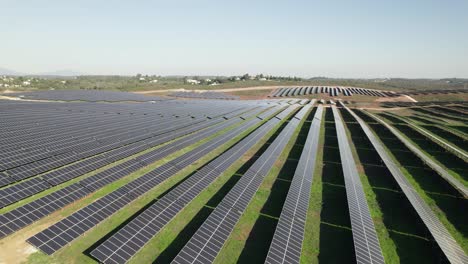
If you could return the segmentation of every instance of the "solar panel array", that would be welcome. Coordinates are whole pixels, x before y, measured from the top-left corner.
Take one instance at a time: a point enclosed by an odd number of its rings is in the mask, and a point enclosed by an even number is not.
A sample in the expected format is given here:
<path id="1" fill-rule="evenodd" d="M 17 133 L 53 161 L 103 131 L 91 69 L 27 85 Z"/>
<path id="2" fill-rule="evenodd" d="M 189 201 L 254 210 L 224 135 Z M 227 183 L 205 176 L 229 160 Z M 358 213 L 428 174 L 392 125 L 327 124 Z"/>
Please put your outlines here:
<path id="1" fill-rule="evenodd" d="M 62 194 L 62 190 L 58 190 L 23 206 L 19 207 L 0 216 L 0 237 L 8 235 L 15 231 L 24 227 L 59 209 L 68 204 L 81 198 L 83 196 L 75 196 L 74 192 Z M 165 149 L 157 149 L 108 169 L 100 172 L 79 182 L 70 185 L 74 190 L 89 194 L 133 172 L 178 150 L 182 149 L 186 145 L 175 142 L 169 145 L 172 148 L 165 147 L 168 151 L 162 151 Z"/>
<path id="2" fill-rule="evenodd" d="M 400 169 L 399 165 L 396 164 L 386 151 L 384 146 L 374 134 L 366 123 L 351 110 L 343 104 L 341 105 L 356 119 L 373 146 L 397 183 L 400 188 L 428 229 L 431 234 L 450 262 L 459 264 L 468 263 L 468 257 L 460 246 L 430 207 L 412 186 Z M 373 114 L 373 118 L 378 119 Z"/>
<path id="3" fill-rule="evenodd" d="M 304 235 L 311 188 L 315 166 L 316 158 L 318 150 L 318 146 L 322 116 L 323 116 L 323 106 L 319 105 L 315 114 L 295 172 L 274 234 L 267 256 L 265 263 L 299 263 Z"/>
<path id="4" fill-rule="evenodd" d="M 185 98 L 189 98 L 208 99 L 215 99 L 232 100 L 236 100 L 241 98 L 238 96 L 230 95 L 225 93 L 217 92 L 174 92 L 170 94 L 169 95 L 169 96 Z"/>
<path id="5" fill-rule="evenodd" d="M 210 263 L 214 261 L 266 176 L 299 125 L 304 120 L 317 100 L 282 98 L 257 101 L 219 100 L 163 100 L 151 103 L 130 103 L 126 102 L 101 103 L 97 96 L 89 102 L 66 102 L 0 101 L 0 207 L 5 213 L 0 214 L 0 239 L 71 204 L 96 192 L 107 186 L 112 187 L 109 193 L 86 204 L 77 204 L 77 212 L 65 213 L 66 217 L 26 240 L 49 255 L 63 248 L 82 235 L 84 239 L 71 244 L 89 243 L 86 233 L 101 225 L 104 220 L 117 220 L 115 214 L 129 209 L 135 201 L 172 177 L 193 168 L 194 172 L 172 188 L 154 203 L 143 209 L 111 234 L 90 247 L 87 254 L 104 263 L 125 263 L 133 257 L 170 222 L 221 177 L 264 137 L 282 123 L 286 125 L 264 152 L 239 180 L 202 224 L 174 259 L 174 263 Z M 299 263 L 301 255 L 315 163 L 323 106 L 319 105 L 313 119 L 284 204 L 274 232 L 269 250 L 266 256 L 266 263 Z M 338 109 L 332 104 L 350 217 L 357 263 L 383 263 L 383 258 L 360 180 Z M 463 249 L 432 209 L 418 193 L 386 151 L 382 144 L 362 120 L 346 108 L 355 117 L 408 200 L 449 261 L 453 263 L 468 263 L 468 258 Z M 346 87 L 304 86 L 297 89 L 279 89 L 273 93 L 295 96 L 317 93 L 333 95 L 352 93 Z M 431 107 L 432 111 L 464 118 L 464 109 L 455 110 L 447 107 Z M 201 163 L 206 155 L 231 142 L 228 150 L 205 164 Z M 238 136 L 247 130 L 251 131 L 239 141 Z M 133 174 L 146 167 L 144 175 Z M 379 119 L 381 124 L 391 130 L 391 126 Z M 120 188 L 109 186 L 118 181 Z M 194 147 L 200 140 L 205 142 Z"/>
<path id="6" fill-rule="evenodd" d="M 171 177 L 215 149 L 222 145 L 247 128 L 259 122 L 257 119 L 253 122 L 249 122 L 226 133 L 190 151 L 163 165 L 119 188 L 113 192 L 92 203 L 63 220 L 32 237 L 27 241 L 49 255 L 53 253 L 96 225 L 100 222 L 118 211 L 124 206 Z M 233 120 L 215 128 L 204 131 L 197 134 L 181 140 L 177 147 L 168 145 L 159 150 L 157 159 L 161 159 L 177 150 L 181 149 L 197 142 L 217 133 L 238 122 L 238 120 Z M 143 160 L 147 162 L 147 158 Z"/>
<path id="7" fill-rule="evenodd" d="M 69 101 L 86 101 L 91 102 L 106 101 L 110 102 L 127 101 L 137 101 L 142 102 L 155 101 L 168 100 L 168 98 L 161 97 L 155 96 L 147 96 L 139 94 L 127 92 L 108 91 L 92 90 L 51 90 L 47 91 L 38 91 L 32 92 L 12 93 L 7 95 L 10 97 L 14 97 L 27 99 L 34 100 L 46 100 Z"/>
<path id="8" fill-rule="evenodd" d="M 229 192 L 196 232 L 175 258 L 172 263 L 212 263 L 228 238 L 235 226 L 263 181 L 286 146 L 301 120 L 294 118 L 289 121 L 287 125 L 265 151 L 245 173 L 236 184 Z"/>
<path id="9" fill-rule="evenodd" d="M 220 122 L 224 119 L 216 119 L 218 120 L 208 121 L 201 120 L 197 122 L 191 122 L 186 124 L 193 124 L 189 127 L 185 127 L 181 129 L 177 129 L 168 134 L 160 135 L 118 148 L 97 156 L 87 159 L 79 161 L 71 165 L 49 172 L 38 177 L 26 180 L 0 190 L 0 207 L 3 207 L 45 190 L 82 175 L 117 161 L 178 137 L 188 134 L 216 123 Z"/>
<path id="10" fill-rule="evenodd" d="M 202 168 L 188 179 L 171 191 L 165 195 L 153 205 L 147 209 L 115 234 L 93 250 L 90 254 L 102 263 L 123 263 L 127 261 L 153 237 L 189 203 L 195 198 L 218 177 L 267 133 L 280 121 L 276 119 L 271 119 L 233 147 Z M 255 120 L 251 122 L 260 122 Z"/>
<path id="11" fill-rule="evenodd" d="M 89 106 L 85 104 L 69 104 L 59 105 L 55 104 L 19 103 L 10 108 L 10 104 L 3 103 L 0 105 L 1 111 L 1 131 L 4 136 L 0 141 L 3 147 L 0 151 L 0 171 L 13 181 L 19 181 L 45 171 L 50 170 L 68 163 L 139 141 L 186 126 L 192 122 L 192 117 L 202 117 L 198 112 L 207 110 L 206 106 L 199 109 L 195 109 L 191 116 L 164 115 L 171 109 L 177 108 L 178 104 L 168 103 L 168 109 L 163 111 L 158 108 L 126 105 L 129 109 L 115 109 L 115 106 L 95 105 Z M 24 111 L 34 110 L 25 117 Z"/>
<path id="12" fill-rule="evenodd" d="M 269 97 L 282 97 L 299 96 L 315 94 L 327 94 L 330 96 L 335 97 L 341 94 L 344 96 L 352 96 L 353 94 L 370 96 L 385 97 L 389 97 L 398 96 L 398 94 L 391 92 L 369 89 L 353 87 L 346 87 L 324 86 L 300 86 L 298 87 L 286 87 L 280 88 L 273 90 Z"/>
<path id="13" fill-rule="evenodd" d="M 444 168 L 437 163 L 427 154 L 422 151 L 417 147 L 410 142 L 403 134 L 387 123 L 381 119 L 376 117 L 376 119 L 384 125 L 411 151 L 422 160 L 431 168 L 435 171 L 465 197 L 468 197 L 468 188 L 461 182 L 453 176 Z M 433 135 L 408 122 L 410 126 L 419 131 L 424 135 L 429 137 L 433 136 Z M 466 160 L 466 155 L 462 151 L 459 155 L 464 155 Z M 433 141 L 437 142 L 437 138 L 432 138 Z M 458 151 L 458 149 L 454 149 L 453 151 Z M 429 133 L 428 135 L 423 133 Z"/>
<path id="14" fill-rule="evenodd" d="M 407 107 L 422 106 L 426 106 L 437 105 L 441 106 L 454 105 L 450 107 L 458 107 L 462 109 L 466 110 L 468 106 L 468 102 L 466 101 L 455 101 L 451 100 L 453 101 L 434 101 L 414 102 L 383 102 L 380 104 L 384 107 L 389 107 L 387 108 L 396 107 Z"/>
<path id="15" fill-rule="evenodd" d="M 23 227 L 32 223 L 72 202 L 77 200 L 90 193 L 143 167 L 161 158 L 161 151 L 157 149 L 138 157 L 134 158 L 116 166 L 105 170 L 69 186 L 69 191 L 62 194 L 62 190 L 56 191 L 10 211 L 4 214 L 0 215 L 0 238 L 8 235 Z M 204 127 L 196 125 L 182 131 L 172 131 L 172 133 L 160 138 L 149 140 L 151 142 L 160 144 L 167 141 L 200 129 Z M 22 194 L 13 188 L 6 188 L 2 190 L 9 190 L 13 195 L 4 198 L 12 198 Z M 212 117 L 223 116 L 223 110 L 218 109 L 219 112 Z M 220 121 L 211 120 L 213 121 L 205 121 L 207 126 Z M 35 180 L 31 183 L 37 183 L 33 186 L 40 186 Z M 240 113 L 246 111 L 244 110 L 234 110 Z M 122 158 L 113 156 L 115 158 Z"/>
<path id="16" fill-rule="evenodd" d="M 345 182 L 346 193 L 350 217 L 357 263 L 384 263 L 384 260 L 377 235 L 367 202 L 365 194 L 359 176 L 344 126 L 343 122 L 336 106 L 332 106 L 337 134 L 339 149 Z"/>

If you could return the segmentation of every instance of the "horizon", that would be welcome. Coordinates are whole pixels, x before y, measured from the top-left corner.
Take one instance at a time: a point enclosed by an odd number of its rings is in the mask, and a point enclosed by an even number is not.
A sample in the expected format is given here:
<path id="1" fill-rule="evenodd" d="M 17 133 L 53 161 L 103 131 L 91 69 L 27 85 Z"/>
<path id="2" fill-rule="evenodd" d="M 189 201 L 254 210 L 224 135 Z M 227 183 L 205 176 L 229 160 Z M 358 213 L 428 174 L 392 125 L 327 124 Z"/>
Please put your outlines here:
<path id="1" fill-rule="evenodd" d="M 170 76 L 231 76 L 261 73 L 278 76 L 294 76 L 309 78 L 320 76 L 344 79 L 365 79 L 388 78 L 423 79 L 468 78 L 468 26 L 468 19 L 464 13 L 468 8 L 467 1 L 456 0 L 449 3 L 436 1 L 413 1 L 409 3 L 401 0 L 389 2 L 358 1 L 350 3 L 346 1 L 290 1 L 286 3 L 259 1 L 252 3 L 244 1 L 226 2 L 205 1 L 194 3 L 183 0 L 175 3 L 139 1 L 130 3 L 118 2 L 112 5 L 83 1 L 79 3 L 55 1 L 44 3 L 23 3 L 8 1 L 4 5 L 5 13 L 0 19 L 5 28 L 0 46 L 1 68 L 29 75 L 65 71 L 77 72 L 83 75 L 109 75 L 132 76 L 136 74 Z"/>
<path id="2" fill-rule="evenodd" d="M 287 75 L 274 75 L 266 73 L 249 73 L 225 75 L 220 75 L 208 74 L 204 75 L 194 74 L 189 75 L 185 74 L 175 74 L 165 75 L 154 73 L 141 73 L 139 72 L 135 74 L 98 74 L 77 72 L 71 69 L 67 69 L 48 72 L 34 73 L 25 73 L 16 71 L 0 66 L 0 76 L 25 77 L 55 77 L 59 78 L 61 77 L 65 78 L 76 77 L 105 77 L 109 76 L 122 77 L 134 77 L 138 75 L 166 78 L 189 78 L 187 77 L 197 78 L 214 77 L 218 78 L 240 77 L 246 74 L 250 76 L 256 76 L 263 75 L 266 77 L 299 78 L 305 80 L 319 79 L 342 80 L 379 80 L 383 79 L 394 80 L 400 79 L 417 80 L 439 80 L 452 79 L 467 80 L 468 78 L 451 76 L 437 78 L 423 77 L 413 77 L 415 78 L 407 77 L 392 76 L 382 77 L 341 77 L 319 76 L 309 76 Z"/>
<path id="3" fill-rule="evenodd" d="M 245 74 L 249 74 L 250 76 L 254 76 L 262 74 L 267 77 L 269 76 L 276 77 L 289 77 L 293 78 L 296 77 L 304 80 L 319 79 L 342 80 L 375 80 L 384 79 L 395 80 L 399 79 L 418 80 L 439 80 L 452 79 L 467 80 L 468 78 L 460 77 L 442 77 L 438 78 L 420 77 L 409 78 L 407 77 L 370 77 L 366 78 L 362 77 L 348 77 L 350 78 L 342 77 L 316 76 L 306 76 L 284 75 L 272 75 L 265 73 L 247 73 L 236 75 L 215 75 L 211 74 L 205 75 L 195 75 L 197 74 L 187 75 L 179 74 L 167 75 L 144 73 L 139 73 L 131 75 L 129 74 L 95 74 L 81 73 L 73 75 L 74 74 L 52 74 L 55 72 L 34 73 L 28 74 L 17 72 L 13 74 L 2 74 L 1 70 L 11 70 L 1 67 L 0 66 L 0 76 L 25 77 L 54 77 L 58 78 L 83 77 L 101 77 L 99 76 L 105 77 L 109 76 L 122 77 L 134 77 L 139 74 L 143 76 L 155 76 L 165 78 L 185 78 L 190 77 L 194 78 L 217 77 L 224 78 L 235 77 L 239 77 Z M 71 71 L 73 70 L 60 70 L 54 72 Z"/>

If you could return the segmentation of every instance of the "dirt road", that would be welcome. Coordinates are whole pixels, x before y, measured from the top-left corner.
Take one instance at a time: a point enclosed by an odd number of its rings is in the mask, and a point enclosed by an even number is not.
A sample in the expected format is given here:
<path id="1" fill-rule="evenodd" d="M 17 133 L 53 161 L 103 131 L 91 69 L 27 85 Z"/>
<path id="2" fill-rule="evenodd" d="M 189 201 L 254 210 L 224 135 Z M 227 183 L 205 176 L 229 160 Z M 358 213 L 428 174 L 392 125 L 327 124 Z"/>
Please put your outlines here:
<path id="1" fill-rule="evenodd" d="M 174 89 L 158 90 L 138 91 L 137 91 L 133 93 L 142 94 L 160 93 L 167 92 L 188 91 L 203 92 L 211 91 L 220 92 L 234 92 L 238 91 L 259 90 L 271 90 L 276 89 L 282 87 L 287 87 L 285 86 L 260 86 L 258 87 L 254 87 L 236 88 L 216 89 L 212 89 L 208 90 L 204 89 L 203 90 L 191 89 Z"/>

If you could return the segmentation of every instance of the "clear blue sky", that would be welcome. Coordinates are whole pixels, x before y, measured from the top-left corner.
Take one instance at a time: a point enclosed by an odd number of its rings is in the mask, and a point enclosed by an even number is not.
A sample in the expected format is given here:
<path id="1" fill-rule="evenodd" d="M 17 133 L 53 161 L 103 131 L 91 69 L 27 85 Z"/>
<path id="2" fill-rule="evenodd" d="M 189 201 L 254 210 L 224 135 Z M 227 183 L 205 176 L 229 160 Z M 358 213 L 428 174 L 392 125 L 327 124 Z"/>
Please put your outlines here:
<path id="1" fill-rule="evenodd" d="M 346 77 L 406 77 L 415 78 L 468 77 L 468 0 L 386 0 L 274 1 L 175 0 L 169 1 L 127 1 L 11 0 L 0 0 L 0 66 L 21 72 L 34 73 L 68 69 L 90 74 L 129 74 L 142 73 L 168 75 L 173 74 L 224 75 L 265 73 L 279 75 Z"/>

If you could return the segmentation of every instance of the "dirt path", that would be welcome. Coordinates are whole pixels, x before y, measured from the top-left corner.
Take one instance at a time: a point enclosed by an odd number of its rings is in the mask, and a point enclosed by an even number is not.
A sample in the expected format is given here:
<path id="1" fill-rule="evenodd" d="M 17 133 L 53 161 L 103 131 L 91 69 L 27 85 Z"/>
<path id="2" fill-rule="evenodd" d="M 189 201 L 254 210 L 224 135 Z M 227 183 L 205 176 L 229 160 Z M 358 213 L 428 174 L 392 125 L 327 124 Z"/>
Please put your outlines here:
<path id="1" fill-rule="evenodd" d="M 45 100 L 33 99 L 27 99 L 15 97 L 8 96 L 4 96 L 0 95 L 0 100 L 4 100 L 21 101 L 38 102 L 66 102 L 64 101 Z"/>
<path id="2" fill-rule="evenodd" d="M 0 243 L 0 264 L 9 264 L 24 263 L 28 258 L 31 254 L 37 251 L 37 249 L 25 241 L 30 237 L 36 234 L 40 230 L 44 229 L 49 225 L 47 224 L 34 228 L 29 228 L 20 232 L 17 232 L 3 239 Z"/>
<path id="3" fill-rule="evenodd" d="M 204 89 L 200 90 L 196 89 L 173 89 L 157 90 L 141 91 L 137 91 L 133 93 L 142 94 L 160 93 L 167 92 L 188 91 L 203 92 L 208 92 L 212 91 L 219 92 L 234 92 L 238 91 L 259 90 L 271 90 L 276 89 L 282 87 L 287 87 L 285 86 L 257 86 L 259 87 L 254 87 L 236 88 L 216 89 L 212 89 L 208 90 Z"/>
<path id="4" fill-rule="evenodd" d="M 413 98 L 412 97 L 408 95 L 404 95 L 404 96 L 413 102 L 419 102 Z"/>

